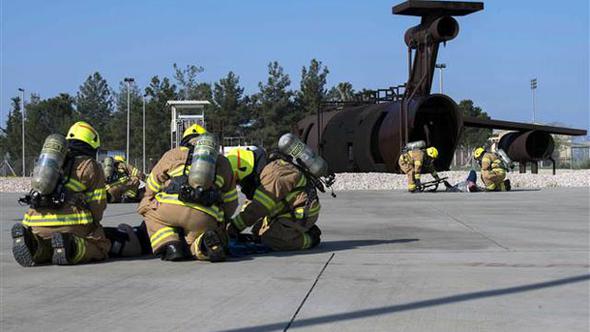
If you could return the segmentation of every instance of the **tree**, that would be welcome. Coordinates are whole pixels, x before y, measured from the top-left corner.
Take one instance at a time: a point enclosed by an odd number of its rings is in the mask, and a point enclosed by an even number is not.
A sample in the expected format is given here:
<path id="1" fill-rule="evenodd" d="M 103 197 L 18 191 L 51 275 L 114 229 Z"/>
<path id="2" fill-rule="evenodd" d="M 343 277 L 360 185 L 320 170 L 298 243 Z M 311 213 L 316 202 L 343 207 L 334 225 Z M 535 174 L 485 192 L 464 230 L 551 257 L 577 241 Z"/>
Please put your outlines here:
<path id="1" fill-rule="evenodd" d="M 297 94 L 297 103 L 301 112 L 297 116 L 297 121 L 305 116 L 316 112 L 320 106 L 321 102 L 324 101 L 327 95 L 326 85 L 327 77 L 329 71 L 327 67 L 322 65 L 322 62 L 312 58 L 309 68 L 303 67 L 301 74 L 300 90 Z"/>
<path id="2" fill-rule="evenodd" d="M 89 75 L 85 82 L 80 87 L 76 99 L 77 111 L 79 112 L 81 120 L 89 122 L 99 133 L 99 134 L 104 132 L 107 124 L 110 120 L 112 111 L 112 98 L 110 90 L 106 80 L 97 71 L 91 75 Z"/>
<path id="3" fill-rule="evenodd" d="M 206 114 L 208 123 L 217 124 L 217 130 L 222 132 L 221 134 L 225 136 L 241 136 L 242 133 L 240 125 L 248 121 L 247 99 L 243 97 L 244 88 L 239 85 L 239 77 L 230 71 L 225 78 L 220 79 L 214 86 L 213 93 L 213 102 L 214 106 L 210 112 Z"/>
<path id="4" fill-rule="evenodd" d="M 19 96 L 11 98 L 11 105 L 12 107 L 7 117 L 5 128 L 1 128 L 0 137 L 0 162 L 2 162 L 7 155 L 12 166 L 20 165 L 22 153 L 22 146 L 21 142 L 22 138 L 22 126 L 21 122 L 22 116 L 21 107 L 21 99 Z M 15 171 L 20 172 L 22 168 L 16 167 Z"/>
<path id="5" fill-rule="evenodd" d="M 288 89 L 291 83 L 289 76 L 284 71 L 277 61 L 268 64 L 268 77 L 266 83 L 260 82 L 258 84 L 260 92 L 252 96 L 252 106 L 253 114 L 252 129 L 249 138 L 257 142 L 263 142 L 264 145 L 269 147 L 277 144 L 279 136 L 285 132 L 289 132 L 296 116 L 294 105 L 292 98 L 294 93 Z"/>
<path id="6" fill-rule="evenodd" d="M 206 83 L 198 83 L 198 76 L 204 71 L 204 67 L 193 65 L 188 65 L 184 68 L 180 68 L 175 62 L 173 66 L 175 72 L 174 77 L 176 79 L 179 88 L 178 95 L 182 100 L 211 100 L 212 96 L 211 85 Z"/>
<path id="7" fill-rule="evenodd" d="M 40 152 L 43 144 L 47 136 L 51 134 L 58 133 L 65 136 L 71 125 L 79 120 L 79 116 L 74 107 L 75 102 L 75 98 L 68 94 L 61 92 L 58 96 L 43 100 L 37 95 L 32 95 L 29 102 L 25 107 L 26 112 L 25 123 L 25 132 L 27 168 L 27 174 L 33 169 L 33 162 Z"/>
<path id="8" fill-rule="evenodd" d="M 476 147 L 485 145 L 487 141 L 492 135 L 492 129 L 485 129 L 465 127 L 462 134 L 459 145 L 463 148 L 469 151 Z M 458 106 L 460 111 L 462 112 L 463 116 L 467 116 L 474 117 L 481 119 L 490 119 L 490 116 L 479 107 L 474 105 L 473 100 L 462 100 Z"/>
<path id="9" fill-rule="evenodd" d="M 340 82 L 335 86 L 331 88 L 327 94 L 327 101 L 345 102 L 354 100 L 355 91 L 353 88 L 351 83 L 347 82 Z"/>
<path id="10" fill-rule="evenodd" d="M 149 98 L 146 102 L 146 156 L 148 165 L 152 165 L 159 160 L 162 154 L 170 148 L 170 113 L 166 106 L 167 100 L 176 100 L 178 97 L 176 85 L 172 84 L 168 78 L 161 79 L 157 76 L 153 76 L 149 85 L 145 90 L 145 94 Z"/>
<path id="11" fill-rule="evenodd" d="M 108 124 L 106 133 L 101 136 L 102 143 L 102 148 L 106 150 L 117 150 L 126 151 L 127 133 L 127 94 L 128 86 L 126 82 L 121 81 L 119 84 L 119 92 L 113 92 L 116 108 L 113 114 L 112 119 Z M 136 163 L 142 155 L 142 126 L 143 122 L 142 115 L 142 94 L 136 85 L 131 84 L 129 89 L 130 105 L 130 158 L 129 162 Z"/>

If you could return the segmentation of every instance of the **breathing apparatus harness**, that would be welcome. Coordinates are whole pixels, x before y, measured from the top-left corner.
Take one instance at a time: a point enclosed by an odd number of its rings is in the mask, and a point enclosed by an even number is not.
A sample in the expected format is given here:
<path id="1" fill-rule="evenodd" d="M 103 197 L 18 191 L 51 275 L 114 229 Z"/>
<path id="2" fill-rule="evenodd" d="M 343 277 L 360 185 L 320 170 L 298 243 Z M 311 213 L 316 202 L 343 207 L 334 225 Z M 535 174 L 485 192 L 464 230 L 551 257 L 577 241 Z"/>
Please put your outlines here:
<path id="1" fill-rule="evenodd" d="M 34 209 L 44 208 L 51 209 L 59 209 L 64 205 L 67 199 L 66 194 L 65 185 L 70 179 L 73 168 L 75 157 L 68 153 L 63 169 L 64 171 L 61 175 L 52 193 L 47 195 L 43 195 L 34 189 L 33 189 L 26 195 L 18 199 L 18 203 L 22 206 L 27 205 Z"/>
<path id="2" fill-rule="evenodd" d="M 191 187 L 188 182 L 188 168 L 191 163 L 191 157 L 195 148 L 192 144 L 189 149 L 188 155 L 184 165 L 182 175 L 178 176 L 172 178 L 170 183 L 164 190 L 165 193 L 170 194 L 178 194 L 178 199 L 183 202 L 188 203 L 199 204 L 208 207 L 222 202 L 222 197 L 218 189 L 214 185 L 210 188 L 206 189 L 200 186 L 196 188 Z"/>
<path id="3" fill-rule="evenodd" d="M 294 161 L 292 157 L 277 150 L 273 150 L 269 156 L 269 162 L 276 160 L 281 160 L 290 164 L 297 168 L 303 175 L 306 179 L 306 184 L 302 186 L 296 187 L 291 191 L 300 191 L 306 193 L 306 198 L 303 215 L 303 220 L 307 219 L 309 211 L 314 201 L 318 200 L 318 190 L 323 193 L 326 193 L 326 188 L 330 188 L 332 197 L 336 199 L 336 195 L 333 190 L 332 186 L 335 182 L 335 176 L 333 172 L 324 177 L 318 177 L 311 173 L 307 167 L 301 166 L 305 164 L 301 160 Z M 295 219 L 295 211 L 291 205 L 284 198 L 283 202 L 285 206 L 289 208 L 291 216 Z"/>

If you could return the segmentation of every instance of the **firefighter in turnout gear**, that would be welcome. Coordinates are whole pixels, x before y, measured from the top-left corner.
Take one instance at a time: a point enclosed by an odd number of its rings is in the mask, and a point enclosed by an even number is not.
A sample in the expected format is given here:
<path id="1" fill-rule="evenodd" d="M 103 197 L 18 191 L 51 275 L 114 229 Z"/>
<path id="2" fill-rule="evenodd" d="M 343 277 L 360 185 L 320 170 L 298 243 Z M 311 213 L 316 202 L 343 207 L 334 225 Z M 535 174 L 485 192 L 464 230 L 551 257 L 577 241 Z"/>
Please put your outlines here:
<path id="1" fill-rule="evenodd" d="M 250 201 L 232 221 L 228 226 L 228 235 L 235 238 L 241 232 L 248 227 L 252 226 L 252 232 L 255 239 L 273 250 L 297 250 L 313 248 L 319 244 L 321 232 L 316 224 L 321 208 L 316 189 L 312 184 L 312 176 L 299 167 L 286 155 L 278 152 L 271 154 L 267 164 L 265 152 L 260 148 L 237 148 L 230 151 L 227 155 L 242 192 Z"/>
<path id="2" fill-rule="evenodd" d="M 138 168 L 127 162 L 123 156 L 118 155 L 111 159 L 113 163 L 112 169 L 113 168 L 112 174 L 107 174 L 107 167 L 105 167 L 105 175 L 107 183 L 106 188 L 109 203 L 128 202 L 138 202 L 141 198 L 143 191 L 139 189 L 140 183 L 145 180 L 145 176 Z M 108 156 L 105 160 L 105 165 L 110 161 Z"/>
<path id="3" fill-rule="evenodd" d="M 18 201 L 32 206 L 24 216 L 22 223 L 12 226 L 13 250 L 14 259 L 22 266 L 31 266 L 49 262 L 60 265 L 75 264 L 104 260 L 107 256 L 111 245 L 100 224 L 107 203 L 104 177 L 103 172 L 95 157 L 100 144 L 99 135 L 93 127 L 85 122 L 77 122 L 69 130 L 66 137 L 59 135 L 50 135 L 46 140 L 35 167 L 31 193 Z"/>
<path id="4" fill-rule="evenodd" d="M 508 169 L 498 154 L 493 152 L 488 152 L 483 147 L 479 147 L 473 150 L 473 157 L 480 166 L 481 168 L 481 178 L 484 183 L 486 191 L 503 191 L 510 190 L 510 184 L 509 180 L 505 180 Z"/>
<path id="5" fill-rule="evenodd" d="M 439 179 L 438 175 L 434 167 L 433 163 L 436 158 L 438 158 L 438 150 L 434 147 L 430 147 L 424 150 L 420 149 L 413 149 L 401 155 L 399 159 L 399 165 L 401 170 L 407 175 L 408 181 L 408 192 L 415 192 L 421 190 L 421 174 L 425 173 L 429 173 L 437 180 Z"/>
<path id="6" fill-rule="evenodd" d="M 225 250 L 228 240 L 225 231 L 225 219 L 232 216 L 238 205 L 238 195 L 230 163 L 224 156 L 217 153 L 218 146 L 212 135 L 208 134 L 203 127 L 196 124 L 185 130 L 179 147 L 172 149 L 165 153 L 152 170 L 147 180 L 146 191 L 137 211 L 144 217 L 154 254 L 165 260 L 175 261 L 195 257 L 200 260 L 221 261 L 225 260 Z"/>

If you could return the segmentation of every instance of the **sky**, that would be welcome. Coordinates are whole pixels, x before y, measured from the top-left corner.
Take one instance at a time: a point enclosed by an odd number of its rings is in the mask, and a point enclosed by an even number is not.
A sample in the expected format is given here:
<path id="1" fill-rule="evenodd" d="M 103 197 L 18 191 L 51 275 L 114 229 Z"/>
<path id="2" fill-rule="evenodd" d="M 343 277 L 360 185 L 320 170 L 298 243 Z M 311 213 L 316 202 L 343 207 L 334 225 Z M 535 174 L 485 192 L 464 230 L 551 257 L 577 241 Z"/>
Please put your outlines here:
<path id="1" fill-rule="evenodd" d="M 17 95 L 20 87 L 47 99 L 63 91 L 74 95 L 89 74 L 99 71 L 115 89 L 124 77 L 133 76 L 140 88 L 145 87 L 153 75 L 172 76 L 172 64 L 195 64 L 206 68 L 200 79 L 205 82 L 215 82 L 231 71 L 237 73 L 248 94 L 258 91 L 257 83 L 266 79 L 268 62 L 277 60 L 292 78 L 292 89 L 298 89 L 302 66 L 317 58 L 330 69 L 329 86 L 342 81 L 350 81 L 354 88 L 383 88 L 404 83 L 407 78 L 407 50 L 402 38 L 406 29 L 419 23 L 417 17 L 393 16 L 390 8 L 402 0 L 347 1 L 317 0 L 282 1 L 272 0 L 127 1 L 1 0 L 1 51 L 0 122 L 3 126 L 10 107 L 10 98 Z M 589 129 L 589 0 L 569 0 L 566 7 L 562 2 L 539 0 L 487 0 L 483 11 L 458 19 L 461 28 L 459 36 L 440 49 L 438 62 L 448 64 L 444 76 L 444 92 L 456 101 L 471 99 L 495 119 L 528 122 L 532 120 L 531 78 L 537 78 L 536 104 L 537 122 L 558 122 L 578 128 Z M 438 74 L 433 84 L 433 91 L 438 91 Z"/>

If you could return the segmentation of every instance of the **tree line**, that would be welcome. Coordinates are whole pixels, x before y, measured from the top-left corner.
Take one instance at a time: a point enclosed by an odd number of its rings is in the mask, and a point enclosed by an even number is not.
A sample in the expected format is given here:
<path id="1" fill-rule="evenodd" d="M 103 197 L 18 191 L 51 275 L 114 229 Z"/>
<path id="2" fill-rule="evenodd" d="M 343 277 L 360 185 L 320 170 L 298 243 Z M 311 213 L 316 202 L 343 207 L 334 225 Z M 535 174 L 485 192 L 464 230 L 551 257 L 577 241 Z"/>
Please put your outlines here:
<path id="1" fill-rule="evenodd" d="M 274 145 L 282 133 L 291 131 L 295 123 L 306 116 L 315 113 L 323 101 L 352 101 L 356 92 L 351 83 L 342 81 L 331 88 L 327 88 L 328 66 L 313 58 L 308 65 L 302 67 L 299 88 L 294 90 L 290 77 L 276 60 L 267 65 L 267 78 L 258 84 L 258 91 L 250 95 L 246 95 L 239 76 L 231 71 L 224 77 L 213 83 L 203 82 L 200 77 L 205 68 L 195 65 L 180 66 L 174 63 L 172 77 L 152 76 L 147 87 L 141 91 L 137 85 L 120 82 L 116 88 L 111 87 L 99 72 L 92 73 L 80 86 L 75 96 L 65 93 L 45 99 L 33 93 L 25 106 L 25 130 L 27 173 L 32 172 L 33 162 L 40 150 L 46 136 L 52 133 L 65 133 L 73 122 L 83 120 L 92 124 L 100 134 L 103 150 L 125 150 L 127 118 L 127 96 L 129 87 L 130 105 L 130 155 L 132 160 L 142 157 L 143 122 L 142 113 L 144 98 L 146 111 L 146 156 L 152 165 L 169 147 L 170 113 L 166 108 L 167 100 L 207 100 L 212 103 L 205 108 L 205 119 L 209 130 L 227 137 L 244 137 L 246 142 L 260 144 L 268 147 Z M 0 131 L 0 160 L 8 160 L 19 174 L 21 159 L 21 124 L 22 114 L 20 97 L 14 96 L 4 127 Z M 466 115 L 488 116 L 468 100 L 459 104 Z"/>

